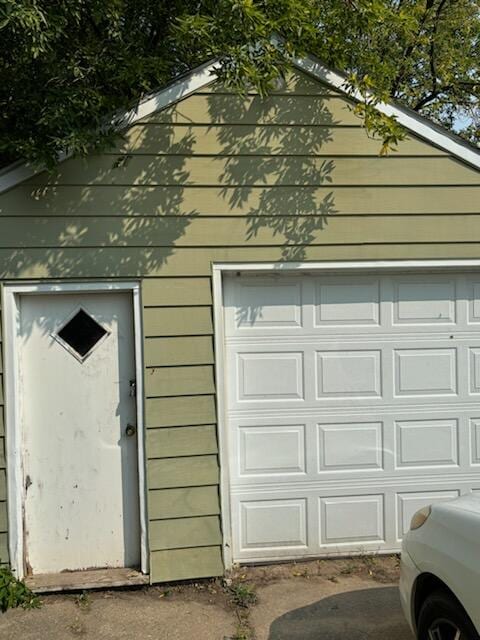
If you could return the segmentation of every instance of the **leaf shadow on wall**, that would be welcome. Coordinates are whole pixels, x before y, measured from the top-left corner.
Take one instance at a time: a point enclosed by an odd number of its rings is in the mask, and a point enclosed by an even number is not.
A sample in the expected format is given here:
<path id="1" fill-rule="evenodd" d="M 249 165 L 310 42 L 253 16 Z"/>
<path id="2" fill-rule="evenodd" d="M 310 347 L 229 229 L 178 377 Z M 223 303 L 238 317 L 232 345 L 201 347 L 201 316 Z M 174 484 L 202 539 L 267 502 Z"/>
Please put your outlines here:
<path id="1" fill-rule="evenodd" d="M 184 195 L 184 185 L 189 182 L 188 158 L 193 150 L 194 138 L 190 133 L 174 143 L 174 126 L 166 125 L 161 127 L 142 127 L 130 134 L 127 142 L 120 141 L 117 150 L 99 155 L 92 154 L 85 159 L 75 158 L 62 162 L 54 174 L 39 174 L 19 187 L 0 197 L 0 221 L 2 228 L 0 243 L 0 278 L 27 277 L 62 278 L 81 278 L 140 277 L 158 272 L 174 253 L 175 247 L 199 212 Z M 154 154 L 142 154 L 142 145 L 154 146 L 160 151 Z"/>
<path id="2" fill-rule="evenodd" d="M 196 269 L 208 269 L 208 253 L 211 248 L 212 260 L 233 255 L 229 250 L 268 246 L 268 254 L 281 261 L 301 261 L 306 259 L 308 246 L 318 243 L 318 235 L 336 212 L 333 192 L 330 187 L 336 163 L 325 155 L 324 145 L 332 140 L 332 128 L 336 125 L 327 101 L 320 95 L 305 102 L 295 94 L 275 95 L 264 100 L 251 94 L 243 98 L 222 93 L 206 92 L 203 99 L 207 109 L 192 119 L 189 98 L 130 128 L 115 149 L 103 154 L 66 160 L 53 175 L 40 174 L 0 198 L 0 278 L 134 278 L 159 275 L 196 275 Z"/>
<path id="3" fill-rule="evenodd" d="M 210 118 L 212 122 L 232 121 L 238 124 L 232 127 L 220 127 L 218 131 L 219 146 L 225 156 L 224 169 L 221 176 L 222 194 L 228 209 L 240 209 L 247 218 L 247 226 L 244 243 L 281 246 L 281 261 L 302 261 L 306 259 L 306 248 L 315 242 L 318 233 L 328 225 L 328 218 L 336 213 L 333 191 L 325 189 L 332 181 L 335 164 L 334 160 L 322 157 L 324 144 L 332 141 L 332 127 L 336 124 L 326 102 L 320 97 L 303 104 L 300 111 L 298 97 L 285 95 L 263 100 L 258 96 L 247 96 L 236 111 L 232 107 L 232 98 L 227 95 L 216 95 L 210 102 Z"/>

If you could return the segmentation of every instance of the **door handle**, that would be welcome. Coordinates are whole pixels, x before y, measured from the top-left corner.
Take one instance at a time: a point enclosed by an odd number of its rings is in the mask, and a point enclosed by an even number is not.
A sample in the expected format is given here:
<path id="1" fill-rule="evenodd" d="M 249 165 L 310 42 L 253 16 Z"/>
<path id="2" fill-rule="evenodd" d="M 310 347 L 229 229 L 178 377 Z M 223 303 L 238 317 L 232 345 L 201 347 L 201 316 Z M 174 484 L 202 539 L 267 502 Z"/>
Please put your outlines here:
<path id="1" fill-rule="evenodd" d="M 126 436 L 128 437 L 132 437 L 135 435 L 136 435 L 137 430 L 136 426 L 135 426 L 131 424 L 127 424 L 125 431 Z"/>

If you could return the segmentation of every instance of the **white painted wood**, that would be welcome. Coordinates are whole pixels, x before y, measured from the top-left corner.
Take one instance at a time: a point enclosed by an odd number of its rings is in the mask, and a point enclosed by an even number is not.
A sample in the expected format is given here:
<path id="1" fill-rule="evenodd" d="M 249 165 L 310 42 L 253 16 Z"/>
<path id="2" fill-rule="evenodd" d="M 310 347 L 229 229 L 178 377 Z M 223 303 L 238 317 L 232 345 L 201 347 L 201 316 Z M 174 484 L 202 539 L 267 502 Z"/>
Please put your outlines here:
<path id="1" fill-rule="evenodd" d="M 232 562 L 244 562 L 370 551 L 397 551 L 408 514 L 429 501 L 480 489 L 480 337 L 477 330 L 480 305 L 480 273 L 464 269 L 480 266 L 478 262 L 390 262 L 361 264 L 367 275 L 349 263 L 318 265 L 214 265 L 214 301 L 218 304 L 223 273 L 223 347 L 217 343 L 217 378 L 224 387 L 226 400 L 219 408 L 222 467 L 228 467 L 228 500 L 224 499 L 227 484 L 222 487 L 223 510 L 228 503 Z"/>
<path id="2" fill-rule="evenodd" d="M 233 564 L 232 535 L 232 523 L 230 475 L 228 460 L 228 453 L 230 449 L 229 431 L 227 427 L 227 413 L 228 401 L 226 395 L 226 372 L 225 361 L 226 357 L 225 338 L 224 293 L 223 270 L 219 265 L 212 264 L 212 288 L 215 360 L 216 398 L 217 419 L 218 423 L 217 433 L 220 456 L 220 485 L 219 489 L 221 508 L 221 519 L 223 538 L 223 560 L 225 569 L 230 569 Z"/>
<path id="3" fill-rule="evenodd" d="M 20 577 L 24 576 L 23 486 L 24 473 L 22 456 L 23 452 L 21 426 L 21 404 L 23 388 L 20 384 L 17 342 L 20 328 L 19 319 L 19 306 L 20 294 L 47 293 L 55 292 L 57 298 L 63 298 L 59 294 L 75 292 L 77 298 L 84 293 L 125 292 L 131 309 L 133 296 L 134 333 L 131 337 L 130 350 L 134 351 L 133 368 L 137 381 L 136 414 L 137 432 L 138 452 L 133 454 L 133 467 L 135 467 L 135 457 L 138 456 L 138 475 L 133 480 L 134 492 L 138 496 L 133 499 L 139 507 L 139 539 L 137 555 L 141 552 L 141 571 L 148 574 L 148 557 L 146 519 L 145 459 L 143 429 L 143 368 L 139 284 L 134 282 L 85 283 L 63 283 L 7 285 L 3 289 L 5 365 L 5 382 L 9 401 L 6 407 L 6 447 L 8 466 L 9 543 L 13 568 Z"/>
<path id="4" fill-rule="evenodd" d="M 33 574 L 110 567 L 134 567 L 140 565 L 139 513 L 137 475 L 136 438 L 126 436 L 126 424 L 135 424 L 135 400 L 130 395 L 129 381 L 135 379 L 135 369 L 131 296 L 123 293 L 102 294 L 26 295 L 20 299 L 20 377 L 23 390 L 22 419 L 25 495 L 25 553 L 27 566 Z M 109 335 L 96 346 L 88 359 L 81 363 L 53 337 L 78 304 L 109 331 Z"/>
<path id="5" fill-rule="evenodd" d="M 430 271 L 446 270 L 450 271 L 456 270 L 460 271 L 480 269 L 480 259 L 423 259 L 418 260 L 374 260 L 352 261 L 337 261 L 279 262 L 270 262 L 254 263 L 250 262 L 236 263 L 217 263 L 213 265 L 214 274 L 218 274 L 236 272 L 292 274 L 297 271 L 302 272 L 319 272 L 326 273 L 330 272 L 336 274 L 340 272 L 384 272 L 388 271 L 397 272 L 421 272 L 426 273 Z M 480 305 L 477 306 L 480 312 Z"/>

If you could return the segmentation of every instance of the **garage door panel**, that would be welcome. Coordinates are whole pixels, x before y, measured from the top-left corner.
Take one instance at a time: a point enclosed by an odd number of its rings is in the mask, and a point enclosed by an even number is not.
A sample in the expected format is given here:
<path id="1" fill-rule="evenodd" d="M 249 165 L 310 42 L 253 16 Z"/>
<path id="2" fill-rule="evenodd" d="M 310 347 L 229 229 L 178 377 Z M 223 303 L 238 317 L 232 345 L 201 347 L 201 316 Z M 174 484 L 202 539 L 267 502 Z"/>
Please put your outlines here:
<path id="1" fill-rule="evenodd" d="M 251 426 L 242 426 L 238 427 L 239 439 L 238 461 L 239 465 L 239 477 L 252 476 L 261 476 L 265 478 L 279 474 L 283 475 L 306 474 L 305 435 L 305 425 L 279 425 Z"/>
<path id="2" fill-rule="evenodd" d="M 432 500 L 445 499 L 474 490 L 480 492 L 480 331 L 480 276 L 451 274 L 336 276 L 303 275 L 227 278 L 225 294 L 228 418 L 228 445 L 234 560 L 249 561 L 373 550 L 396 551 L 413 511 Z"/>
<path id="3" fill-rule="evenodd" d="M 458 444 L 459 434 L 458 419 L 440 419 L 434 420 L 428 419 L 403 420 L 396 421 L 396 468 L 428 468 L 442 466 L 459 467 Z"/>
<path id="4" fill-rule="evenodd" d="M 357 279 L 354 283 L 336 279 L 323 279 L 316 282 L 315 297 L 315 327 L 324 327 L 333 326 L 337 327 L 348 326 L 356 327 L 368 325 L 378 327 L 380 323 L 380 279 Z"/>
<path id="5" fill-rule="evenodd" d="M 468 337 L 449 334 L 446 338 L 424 339 L 405 339 L 377 337 L 375 341 L 359 341 L 358 336 L 338 342 L 326 341 L 320 338 L 313 342 L 310 336 L 295 341 L 285 340 L 278 344 L 252 342 L 248 345 L 233 343 L 227 349 L 228 368 L 237 370 L 236 376 L 227 378 L 232 410 L 244 408 L 248 403 L 266 402 L 280 406 L 281 401 L 297 401 L 305 408 L 316 406 L 318 402 L 326 406 L 349 406 L 389 404 L 401 405 L 431 403 L 433 398 L 438 402 L 450 402 L 453 395 L 459 400 L 470 401 L 474 395 L 480 400 L 480 340 L 473 343 Z"/>
<path id="6" fill-rule="evenodd" d="M 467 287 L 468 287 L 467 299 L 468 301 L 468 322 L 471 324 L 475 324 L 480 323 L 480 279 L 469 279 Z"/>
<path id="7" fill-rule="evenodd" d="M 455 324 L 457 320 L 457 306 L 456 283 L 455 279 L 449 278 L 440 278 L 430 279 L 416 277 L 405 279 L 405 277 L 396 278 L 394 282 L 393 311 L 393 325 L 412 325 L 421 324 L 425 325 L 448 324 Z"/>
<path id="8" fill-rule="evenodd" d="M 255 352 L 237 354 L 238 388 L 238 402 L 257 402 L 265 400 L 302 400 L 304 396 L 304 371 L 303 352 L 282 351 L 274 352 L 259 351 Z"/>
<path id="9" fill-rule="evenodd" d="M 241 534 L 240 545 L 240 551 L 273 549 L 278 550 L 295 548 L 304 551 L 308 548 L 307 541 L 307 500 L 303 498 L 290 498 L 288 499 L 280 499 L 249 501 L 243 501 L 239 503 L 239 521 Z"/>
<path id="10" fill-rule="evenodd" d="M 470 461 L 472 465 L 480 465 L 480 417 L 470 418 L 469 424 L 470 432 L 470 441 L 471 445 L 470 450 Z"/>
<path id="11" fill-rule="evenodd" d="M 353 415 L 351 411 L 342 416 L 337 413 L 309 414 L 302 423 L 294 423 L 294 418 L 299 418 L 298 412 L 292 411 L 292 415 L 264 416 L 232 418 L 230 422 L 231 434 L 229 443 L 230 461 L 230 474 L 232 486 L 260 485 L 274 482 L 278 485 L 291 483 L 294 476 L 300 476 L 312 482 L 340 479 L 361 479 L 366 476 L 381 478 L 410 477 L 413 471 L 416 477 L 439 473 L 442 468 L 448 468 L 448 472 L 469 473 L 480 470 L 474 466 L 480 464 L 480 406 L 473 412 L 461 408 L 453 415 L 451 406 L 445 411 L 434 411 L 425 407 L 422 413 L 417 409 L 405 412 L 380 409 L 374 413 L 360 412 Z"/>
<path id="12" fill-rule="evenodd" d="M 362 350 L 344 349 L 340 351 L 316 351 L 317 398 L 321 400 L 334 397 L 339 399 L 350 398 L 379 398 L 382 394 L 382 354 L 380 350 Z"/>
<path id="13" fill-rule="evenodd" d="M 395 396 L 430 395 L 456 395 L 458 386 L 457 379 L 457 348 L 402 348 L 394 350 L 395 358 Z"/>
<path id="14" fill-rule="evenodd" d="M 285 492 L 281 498 L 277 491 L 258 491 L 251 494 L 232 494 L 232 527 L 237 533 L 233 540 L 233 553 L 236 561 L 243 562 L 327 555 L 342 555 L 346 553 L 385 552 L 394 552 L 398 550 L 404 533 L 409 527 L 411 518 L 417 510 L 434 502 L 451 499 L 463 494 L 472 493 L 480 495 L 480 478 L 475 482 L 464 480 L 447 482 L 427 483 L 398 482 L 393 486 L 363 487 L 359 484 L 357 489 L 331 486 L 323 490 L 307 489 L 301 494 L 297 488 Z"/>
<path id="15" fill-rule="evenodd" d="M 283 331 L 293 329 L 298 329 L 303 327 L 304 284 L 299 278 L 269 278 L 265 279 L 259 278 L 253 279 L 235 278 L 225 292 L 226 335 L 252 335 L 279 330 Z"/>
<path id="16" fill-rule="evenodd" d="M 351 421 L 344 423 L 323 423 L 317 424 L 318 450 L 318 473 L 323 474 L 330 472 L 375 470 L 384 471 L 384 453 L 383 438 L 384 426 L 383 422 L 371 422 Z"/>
<path id="17" fill-rule="evenodd" d="M 355 543 L 364 545 L 370 543 L 385 543 L 384 494 L 370 495 L 330 497 L 320 498 L 320 546 L 341 545 Z"/>

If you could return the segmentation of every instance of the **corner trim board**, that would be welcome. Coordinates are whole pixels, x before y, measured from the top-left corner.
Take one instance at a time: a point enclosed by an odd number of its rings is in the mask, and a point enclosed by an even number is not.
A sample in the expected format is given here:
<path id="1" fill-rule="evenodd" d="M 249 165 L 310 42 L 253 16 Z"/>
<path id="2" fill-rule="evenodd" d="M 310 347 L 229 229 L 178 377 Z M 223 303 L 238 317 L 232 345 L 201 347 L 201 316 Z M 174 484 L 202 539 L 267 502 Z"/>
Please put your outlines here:
<path id="1" fill-rule="evenodd" d="M 144 419 L 143 362 L 142 315 L 141 309 L 140 282 L 127 282 L 53 283 L 3 284 L 2 291 L 3 328 L 5 367 L 4 371 L 5 387 L 5 431 L 6 443 L 8 518 L 9 523 L 8 534 L 10 561 L 12 568 L 20 579 L 24 577 L 24 544 L 22 487 L 23 483 L 20 399 L 20 384 L 16 346 L 20 327 L 19 296 L 23 294 L 73 293 L 78 292 L 90 293 L 114 291 L 119 292 L 123 291 L 132 293 L 137 401 L 138 467 L 140 522 L 141 571 L 145 574 L 149 573 L 147 518 L 147 507 L 145 455 Z"/>

